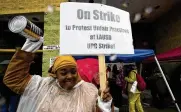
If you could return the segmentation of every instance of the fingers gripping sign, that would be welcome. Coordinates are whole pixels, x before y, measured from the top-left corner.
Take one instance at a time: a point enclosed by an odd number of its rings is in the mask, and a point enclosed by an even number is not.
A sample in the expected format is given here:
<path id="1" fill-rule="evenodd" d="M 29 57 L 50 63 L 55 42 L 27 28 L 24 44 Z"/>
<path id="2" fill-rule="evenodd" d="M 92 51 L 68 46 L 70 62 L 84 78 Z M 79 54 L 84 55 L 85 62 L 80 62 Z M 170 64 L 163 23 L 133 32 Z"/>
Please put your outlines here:
<path id="1" fill-rule="evenodd" d="M 103 91 L 99 90 L 98 105 L 100 109 L 104 112 L 111 112 L 112 98 L 112 97 L 109 91 L 110 90 L 108 86 L 108 82 L 107 81 L 106 87 Z M 102 97 L 99 96 L 102 94 Z"/>
<path id="2" fill-rule="evenodd" d="M 100 88 L 99 93 L 99 97 L 101 94 L 101 99 L 105 102 L 107 102 L 111 100 L 112 98 L 111 94 L 110 93 L 110 88 L 108 86 L 108 81 L 106 84 L 106 88 L 102 91 Z"/>

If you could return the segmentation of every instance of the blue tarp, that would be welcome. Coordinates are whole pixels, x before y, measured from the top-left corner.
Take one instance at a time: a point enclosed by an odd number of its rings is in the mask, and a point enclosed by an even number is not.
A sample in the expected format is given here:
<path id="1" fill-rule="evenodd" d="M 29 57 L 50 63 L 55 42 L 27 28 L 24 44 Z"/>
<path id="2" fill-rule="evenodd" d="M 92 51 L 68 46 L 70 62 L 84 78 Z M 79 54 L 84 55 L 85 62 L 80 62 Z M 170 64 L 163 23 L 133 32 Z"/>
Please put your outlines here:
<path id="1" fill-rule="evenodd" d="M 135 49 L 134 52 L 134 54 L 121 54 L 117 55 L 117 59 L 113 61 L 110 61 L 110 56 L 106 56 L 106 62 L 140 62 L 147 58 L 148 57 L 152 56 L 154 55 L 154 51 L 150 49 Z M 76 60 L 80 59 L 89 58 L 97 58 L 97 56 L 74 56 Z"/>

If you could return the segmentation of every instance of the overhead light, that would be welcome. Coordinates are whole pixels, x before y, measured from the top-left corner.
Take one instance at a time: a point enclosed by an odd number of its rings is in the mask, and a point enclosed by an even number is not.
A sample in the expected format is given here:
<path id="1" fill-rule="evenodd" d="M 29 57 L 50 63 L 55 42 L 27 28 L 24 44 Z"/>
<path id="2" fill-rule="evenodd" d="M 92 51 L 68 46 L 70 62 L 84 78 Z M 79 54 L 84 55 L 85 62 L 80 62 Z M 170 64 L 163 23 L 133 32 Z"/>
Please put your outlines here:
<path id="1" fill-rule="evenodd" d="M 148 42 L 146 41 L 144 41 L 143 44 L 144 46 L 148 46 Z"/>
<path id="2" fill-rule="evenodd" d="M 129 3 L 125 2 L 121 5 L 126 8 L 129 6 Z"/>
<path id="3" fill-rule="evenodd" d="M 53 13 L 54 9 L 55 8 L 51 5 L 48 5 L 47 10 L 47 12 L 52 13 Z"/>
<path id="4" fill-rule="evenodd" d="M 141 14 L 140 13 L 136 13 L 134 18 L 133 21 L 134 23 L 138 22 L 141 18 Z"/>
<path id="5" fill-rule="evenodd" d="M 115 61 L 117 59 L 117 55 L 116 54 L 112 54 L 111 56 L 110 54 L 109 60 L 111 61 Z"/>
<path id="6" fill-rule="evenodd" d="M 147 7 L 146 9 L 145 7 L 144 13 L 146 14 L 150 14 L 153 10 L 153 8 L 151 7 Z"/>

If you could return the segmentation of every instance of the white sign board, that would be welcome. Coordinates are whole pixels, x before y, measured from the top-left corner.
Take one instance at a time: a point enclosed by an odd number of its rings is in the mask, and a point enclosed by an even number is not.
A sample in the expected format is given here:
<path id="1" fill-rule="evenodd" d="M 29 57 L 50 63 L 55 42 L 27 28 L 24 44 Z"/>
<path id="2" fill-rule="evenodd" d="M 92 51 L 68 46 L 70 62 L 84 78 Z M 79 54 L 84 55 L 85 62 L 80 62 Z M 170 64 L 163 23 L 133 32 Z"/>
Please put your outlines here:
<path id="1" fill-rule="evenodd" d="M 60 55 L 65 55 L 69 54 L 74 55 L 88 55 L 109 54 L 133 54 L 134 52 L 131 27 L 130 20 L 129 16 L 130 16 L 128 12 L 118 9 L 113 7 L 100 4 L 88 3 L 81 3 L 67 2 L 65 3 L 61 3 L 60 6 Z"/>

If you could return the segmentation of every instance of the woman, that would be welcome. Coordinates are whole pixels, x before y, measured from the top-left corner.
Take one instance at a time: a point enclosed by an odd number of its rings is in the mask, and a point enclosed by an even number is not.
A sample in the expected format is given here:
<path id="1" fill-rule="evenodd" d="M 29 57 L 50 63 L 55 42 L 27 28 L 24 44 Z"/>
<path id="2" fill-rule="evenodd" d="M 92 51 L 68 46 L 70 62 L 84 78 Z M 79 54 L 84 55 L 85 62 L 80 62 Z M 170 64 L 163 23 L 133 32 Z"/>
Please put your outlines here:
<path id="1" fill-rule="evenodd" d="M 116 81 L 117 76 L 119 73 L 118 69 L 116 64 L 114 64 L 112 69 L 112 73 L 113 79 L 115 79 Z"/>
<path id="2" fill-rule="evenodd" d="M 125 83 L 123 70 L 123 66 L 121 63 L 121 66 L 119 68 L 119 74 L 118 74 L 116 79 L 117 93 L 117 98 L 116 98 L 118 103 L 118 107 L 121 107 L 122 105 L 122 98 L 123 100 L 122 93 L 124 86 L 125 88 Z"/>
<path id="3" fill-rule="evenodd" d="M 113 100 L 114 106 L 119 108 L 121 103 L 120 103 L 119 99 L 120 101 L 119 96 L 119 92 L 120 94 L 119 87 L 116 83 L 116 79 L 119 73 L 118 68 L 117 70 L 117 66 L 115 63 L 112 68 L 112 77 L 109 81 L 110 87 L 110 91 L 113 98 Z"/>
<path id="4" fill-rule="evenodd" d="M 149 81 L 150 87 L 152 98 L 153 99 L 152 102 L 153 105 L 160 109 L 164 109 L 165 103 L 165 99 L 164 99 L 166 95 L 167 91 L 167 88 L 164 82 L 162 75 L 159 70 L 158 68 L 154 68 L 156 69 L 154 70 L 152 75 L 146 79 Z"/>
<path id="5" fill-rule="evenodd" d="M 12 90 L 17 93 L 22 95 L 17 111 L 18 112 L 93 112 L 103 110 L 101 111 L 110 112 L 111 110 L 111 101 L 112 97 L 109 93 L 108 87 L 103 93 L 102 101 L 98 95 L 98 91 L 96 87 L 92 84 L 86 82 L 81 79 L 77 72 L 77 64 L 75 60 L 72 56 L 58 56 L 55 60 L 53 65 L 49 71 L 51 77 L 45 77 L 43 78 L 37 75 L 30 75 L 29 73 L 30 65 L 33 61 L 34 53 L 41 45 L 43 42 L 42 38 L 37 42 L 33 42 L 27 39 L 27 40 L 21 50 L 17 50 L 11 60 L 6 72 L 4 79 L 4 83 Z M 108 107 L 104 106 L 108 104 Z M 98 101 L 97 99 L 98 96 Z"/>
<path id="6" fill-rule="evenodd" d="M 131 88 L 133 83 L 137 80 L 136 77 L 137 69 L 135 65 L 132 65 L 131 68 L 130 73 L 129 71 L 128 77 L 125 77 L 125 80 L 128 84 L 128 91 L 127 89 L 128 93 L 128 97 L 129 107 L 129 112 L 136 112 L 137 109 L 138 112 L 144 112 L 142 107 L 141 102 L 140 95 L 141 93 L 137 88 L 135 93 L 134 93 L 130 91 Z M 135 108 L 136 105 L 136 109 Z"/>

